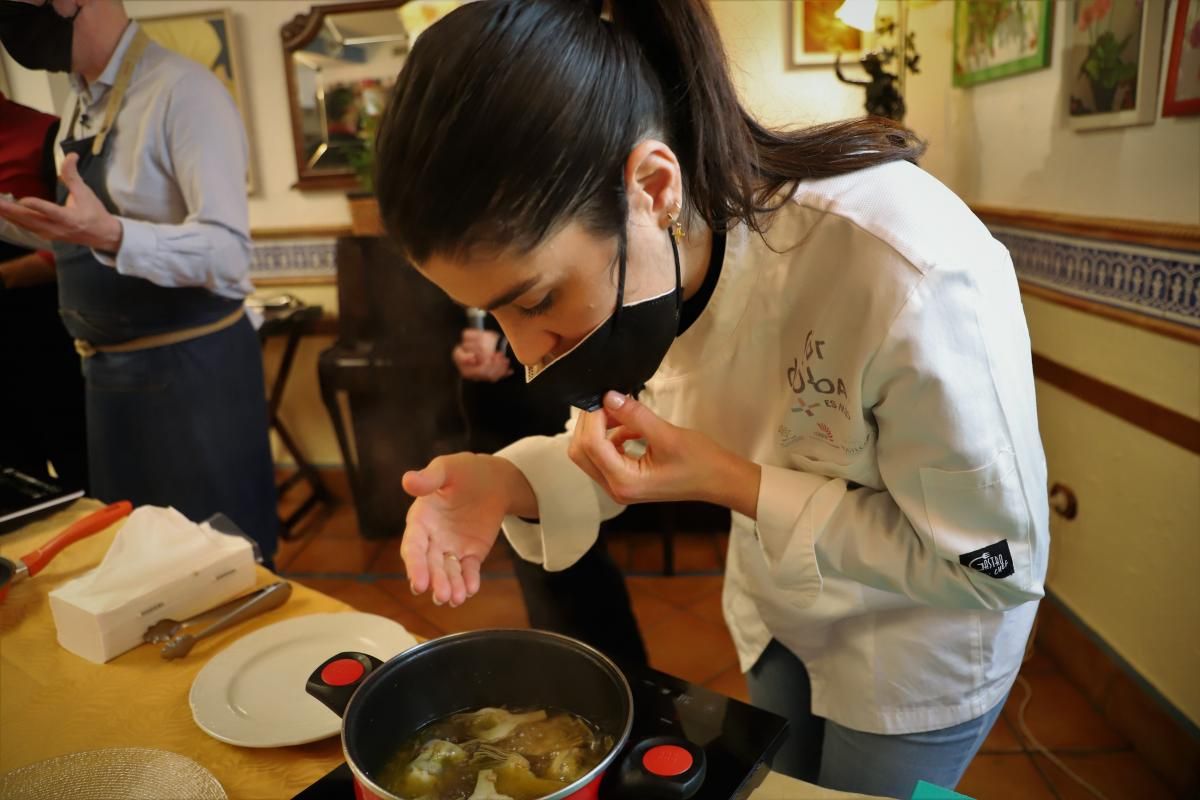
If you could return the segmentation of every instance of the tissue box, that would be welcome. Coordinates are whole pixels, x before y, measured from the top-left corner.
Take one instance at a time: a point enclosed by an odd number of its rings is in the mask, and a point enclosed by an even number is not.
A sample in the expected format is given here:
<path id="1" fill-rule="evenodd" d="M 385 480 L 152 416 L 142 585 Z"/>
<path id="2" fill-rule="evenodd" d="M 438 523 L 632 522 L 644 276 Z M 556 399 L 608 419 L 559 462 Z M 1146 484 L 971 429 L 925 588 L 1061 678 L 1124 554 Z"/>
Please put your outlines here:
<path id="1" fill-rule="evenodd" d="M 154 623 L 165 618 L 184 620 L 251 590 L 257 582 L 252 542 L 242 537 L 222 534 L 206 524 L 194 524 L 173 509 L 142 507 L 134 511 L 119 532 L 100 566 L 48 593 L 59 643 L 71 652 L 96 663 L 104 663 L 142 643 L 143 634 Z"/>

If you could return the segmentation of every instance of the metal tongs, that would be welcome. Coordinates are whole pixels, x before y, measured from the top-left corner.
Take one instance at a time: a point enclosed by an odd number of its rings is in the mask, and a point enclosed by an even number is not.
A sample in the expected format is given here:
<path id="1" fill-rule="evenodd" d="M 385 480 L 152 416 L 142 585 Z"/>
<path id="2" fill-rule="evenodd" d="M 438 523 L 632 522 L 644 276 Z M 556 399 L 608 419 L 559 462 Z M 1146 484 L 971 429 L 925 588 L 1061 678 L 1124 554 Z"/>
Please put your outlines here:
<path id="1" fill-rule="evenodd" d="M 288 581 L 279 581 L 181 622 L 173 619 L 164 619 L 151 626 L 142 637 L 146 643 L 166 643 L 162 649 L 162 657 L 169 660 L 186 656 L 198 640 L 214 635 L 255 616 L 283 605 L 290 597 L 292 586 Z M 211 620 L 216 620 L 194 633 L 189 631 Z"/>

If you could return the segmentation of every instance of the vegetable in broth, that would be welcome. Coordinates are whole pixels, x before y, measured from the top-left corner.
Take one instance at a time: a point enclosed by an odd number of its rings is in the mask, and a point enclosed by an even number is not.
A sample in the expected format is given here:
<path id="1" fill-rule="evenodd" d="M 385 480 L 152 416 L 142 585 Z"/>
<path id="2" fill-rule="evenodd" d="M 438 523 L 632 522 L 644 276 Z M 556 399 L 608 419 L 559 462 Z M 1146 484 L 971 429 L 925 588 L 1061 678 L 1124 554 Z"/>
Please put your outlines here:
<path id="1" fill-rule="evenodd" d="M 382 768 L 378 782 L 382 788 L 407 800 L 537 800 L 569 786 L 594 768 L 613 747 L 613 737 L 601 735 L 591 724 L 570 712 L 539 710 L 518 713 L 502 708 L 486 708 L 460 713 L 429 724 L 402 745 L 396 755 Z"/>

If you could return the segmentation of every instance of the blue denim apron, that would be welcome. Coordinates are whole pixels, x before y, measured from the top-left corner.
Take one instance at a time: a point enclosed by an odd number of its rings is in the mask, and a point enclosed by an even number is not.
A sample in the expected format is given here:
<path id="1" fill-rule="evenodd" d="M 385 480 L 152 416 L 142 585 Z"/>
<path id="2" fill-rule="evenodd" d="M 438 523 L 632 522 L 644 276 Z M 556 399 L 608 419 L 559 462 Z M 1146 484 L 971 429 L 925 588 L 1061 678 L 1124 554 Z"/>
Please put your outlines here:
<path id="1" fill-rule="evenodd" d="M 238 322 L 219 331 L 174 344 L 125 352 L 98 352 L 83 359 L 92 494 L 106 503 L 126 498 L 137 505 L 173 506 L 190 519 L 199 521 L 221 511 L 257 541 L 268 564 L 276 549 L 278 524 L 261 355 L 257 336 L 245 315 Z M 217 295 L 201 287 L 167 288 L 137 277 L 123 275 L 98 261 L 88 247 L 58 241 L 53 249 L 57 260 L 60 314 L 70 335 L 94 345 L 116 344 L 143 337 L 205 325 L 232 314 L 242 302 Z M 107 191 L 105 180 L 115 132 L 111 129 L 98 153 L 93 153 L 93 138 L 62 141 L 64 154 L 79 153 L 79 175 L 112 214 L 118 213 Z M 60 181 L 57 200 L 64 204 L 68 193 Z"/>

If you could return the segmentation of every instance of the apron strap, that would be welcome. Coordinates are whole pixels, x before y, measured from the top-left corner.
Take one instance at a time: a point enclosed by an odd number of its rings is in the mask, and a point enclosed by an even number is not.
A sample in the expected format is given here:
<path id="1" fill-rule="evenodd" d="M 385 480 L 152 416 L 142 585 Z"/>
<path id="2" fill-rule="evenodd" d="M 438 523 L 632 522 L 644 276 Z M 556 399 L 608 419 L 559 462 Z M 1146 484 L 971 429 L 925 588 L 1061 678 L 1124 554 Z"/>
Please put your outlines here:
<path id="1" fill-rule="evenodd" d="M 151 40 L 140 26 L 136 31 L 132 40 L 123 57 L 106 105 L 105 115 L 100 129 L 92 142 L 92 155 L 98 155 L 102 152 L 105 141 L 114 121 L 132 77 L 133 71 Z"/>
<path id="2" fill-rule="evenodd" d="M 98 353 L 125 353 L 172 345 L 198 338 L 227 329 L 240 321 L 244 314 L 244 308 L 240 305 L 235 311 L 213 322 L 198 326 L 142 337 L 112 345 L 94 345 L 84 339 L 74 339 L 75 351 L 83 358 L 89 358 Z"/>

